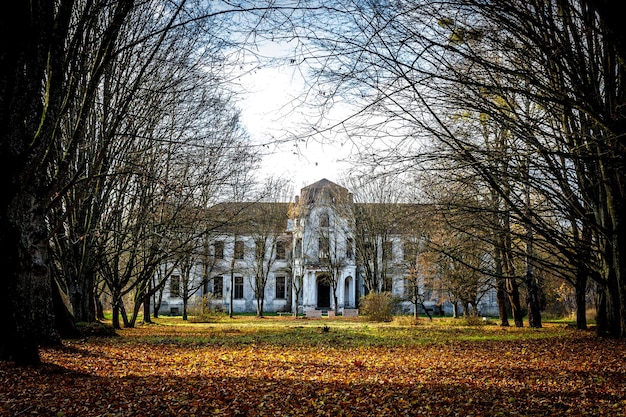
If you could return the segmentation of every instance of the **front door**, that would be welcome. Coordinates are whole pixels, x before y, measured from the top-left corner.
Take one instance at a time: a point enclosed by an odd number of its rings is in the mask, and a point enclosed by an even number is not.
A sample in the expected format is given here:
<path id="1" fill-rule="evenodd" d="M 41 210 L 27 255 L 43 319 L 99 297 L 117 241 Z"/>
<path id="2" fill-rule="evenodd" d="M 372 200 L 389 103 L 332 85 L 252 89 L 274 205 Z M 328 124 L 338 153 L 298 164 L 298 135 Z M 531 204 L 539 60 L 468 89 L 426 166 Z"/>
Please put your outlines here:
<path id="1" fill-rule="evenodd" d="M 323 309 L 324 308 L 330 308 L 330 284 L 326 283 L 324 279 L 318 278 L 317 283 L 317 308 Z"/>

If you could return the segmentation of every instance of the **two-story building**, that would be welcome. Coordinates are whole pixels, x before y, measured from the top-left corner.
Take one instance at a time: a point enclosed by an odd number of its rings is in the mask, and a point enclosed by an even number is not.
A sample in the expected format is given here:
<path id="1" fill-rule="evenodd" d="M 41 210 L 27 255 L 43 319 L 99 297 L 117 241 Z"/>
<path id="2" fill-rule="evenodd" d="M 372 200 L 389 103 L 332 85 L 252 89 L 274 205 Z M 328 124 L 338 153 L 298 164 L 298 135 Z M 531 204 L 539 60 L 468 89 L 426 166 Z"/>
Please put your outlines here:
<path id="1" fill-rule="evenodd" d="M 186 286 L 193 289 L 196 302 L 204 295 L 208 295 L 210 303 L 227 311 L 231 308 L 235 312 L 289 312 L 313 309 L 341 311 L 345 308 L 357 308 L 360 297 L 371 291 L 389 291 L 404 300 L 401 307 L 408 314 L 416 305 L 408 301 L 411 288 L 416 283 L 411 281 L 411 271 L 415 272 L 416 251 L 426 232 L 426 225 L 430 216 L 421 205 L 409 204 L 355 203 L 351 193 L 347 189 L 328 180 L 323 179 L 302 189 L 292 203 L 255 202 L 251 203 L 224 203 L 213 208 L 215 216 L 224 219 L 212 230 L 202 263 L 188 279 L 195 283 Z M 160 313 L 175 314 L 182 311 L 181 272 L 175 268 L 165 288 Z M 427 279 L 419 283 L 424 303 L 443 307 L 446 296 Z M 486 310 L 497 312 L 497 307 L 485 305 Z"/>

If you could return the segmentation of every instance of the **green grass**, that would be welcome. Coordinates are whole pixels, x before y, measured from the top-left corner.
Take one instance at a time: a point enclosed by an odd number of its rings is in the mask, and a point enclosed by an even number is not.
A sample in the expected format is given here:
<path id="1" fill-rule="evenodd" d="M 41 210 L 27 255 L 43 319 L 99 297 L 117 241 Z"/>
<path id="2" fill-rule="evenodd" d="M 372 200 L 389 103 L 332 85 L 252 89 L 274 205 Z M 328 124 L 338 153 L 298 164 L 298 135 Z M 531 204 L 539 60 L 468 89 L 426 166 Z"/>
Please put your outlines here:
<path id="1" fill-rule="evenodd" d="M 183 321 L 181 317 L 172 317 L 166 316 L 153 319 L 153 324 L 139 324 L 133 329 L 123 329 L 117 332 L 122 335 L 124 343 L 145 343 L 155 345 L 170 344 L 190 346 L 234 346 L 269 345 L 287 348 L 309 346 L 343 348 L 350 349 L 372 347 L 406 347 L 469 341 L 511 341 L 548 338 L 557 336 L 568 331 L 565 325 L 560 323 L 547 323 L 544 328 L 539 329 L 507 327 L 503 328 L 496 325 L 496 321 L 492 320 L 480 325 L 467 325 L 465 320 L 449 318 L 420 319 L 416 322 L 411 318 L 397 318 L 391 323 L 377 323 L 367 322 L 363 318 L 353 319 L 333 318 L 311 319 L 287 317 L 271 317 L 257 318 L 253 316 L 238 315 L 232 318 L 225 316 L 218 316 L 210 323 L 195 323 L 191 321 Z"/>

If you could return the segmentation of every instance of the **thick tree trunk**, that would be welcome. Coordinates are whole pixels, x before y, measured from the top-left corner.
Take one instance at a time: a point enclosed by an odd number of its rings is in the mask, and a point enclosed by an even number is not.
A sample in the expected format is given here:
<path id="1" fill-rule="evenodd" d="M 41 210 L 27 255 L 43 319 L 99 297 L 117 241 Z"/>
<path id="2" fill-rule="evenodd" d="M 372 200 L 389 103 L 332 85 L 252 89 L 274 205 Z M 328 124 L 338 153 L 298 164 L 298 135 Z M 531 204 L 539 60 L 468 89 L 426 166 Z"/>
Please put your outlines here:
<path id="1" fill-rule="evenodd" d="M 95 299 L 94 303 L 96 307 L 96 316 L 97 320 L 104 320 L 105 318 L 104 313 L 104 309 L 101 301 L 99 297 L 96 296 Z"/>
<path id="2" fill-rule="evenodd" d="M 74 282 L 70 283 L 69 288 L 69 294 L 74 316 L 77 322 L 85 322 L 90 323 L 96 321 L 96 310 L 94 293 L 95 285 L 95 275 L 93 268 L 89 267 L 87 271 L 86 271 L 76 278 Z"/>
<path id="3" fill-rule="evenodd" d="M 161 307 L 163 295 L 163 286 L 161 285 L 155 295 L 152 296 L 154 300 L 153 315 L 154 319 L 159 317 L 159 312 Z"/>
<path id="4" fill-rule="evenodd" d="M 143 319 L 144 323 L 152 323 L 151 316 L 150 305 L 150 301 L 151 297 L 148 292 L 144 297 L 143 304 L 142 302 L 143 308 Z"/>
<path id="5" fill-rule="evenodd" d="M 510 325 L 508 319 L 508 311 L 507 306 L 508 304 L 506 288 L 506 281 L 501 275 L 496 278 L 496 296 L 498 308 L 499 318 L 499 325 L 503 327 L 509 327 Z"/>
<path id="6" fill-rule="evenodd" d="M 520 299 L 518 283 L 514 277 L 507 277 L 506 282 L 507 292 L 513 315 L 513 319 L 516 327 L 523 327 L 523 316 Z"/>
<path id="7" fill-rule="evenodd" d="M 295 277 L 297 278 L 294 278 L 298 280 L 298 284 L 292 287 L 294 303 L 293 301 L 293 317 L 297 318 L 298 314 L 298 310 L 300 301 L 300 292 L 299 288 L 302 286 L 301 282 L 303 281 L 302 277 Z"/>
<path id="8" fill-rule="evenodd" d="M 457 319 L 458 317 L 459 319 L 458 303 L 457 301 L 453 301 L 452 304 L 453 314 L 453 318 Z"/>
<path id="9" fill-rule="evenodd" d="M 607 293 L 606 286 L 602 284 L 597 284 L 596 295 L 596 331 L 599 336 L 604 336 L 608 334 L 608 326 L 609 328 L 607 317 Z"/>
<path id="10" fill-rule="evenodd" d="M 112 308 L 112 327 L 115 329 L 121 329 L 120 320 L 119 322 L 120 309 L 117 303 L 114 300 Z"/>
<path id="11" fill-rule="evenodd" d="M 495 273 L 496 297 L 498 307 L 499 321 L 500 321 L 499 325 L 503 327 L 509 327 L 507 304 L 506 279 L 503 276 L 502 253 L 502 248 L 497 245 L 494 248 Z"/>
<path id="12" fill-rule="evenodd" d="M 613 235 L 611 241 L 612 255 L 613 263 L 612 267 L 615 272 L 615 287 L 616 295 L 615 299 L 617 311 L 614 314 L 616 321 L 616 332 L 611 336 L 622 338 L 626 337 L 626 212 L 626 204 L 624 200 L 626 197 L 626 190 L 623 189 L 623 182 L 626 175 L 626 167 L 622 167 L 619 163 L 615 170 L 611 190 L 613 198 L 609 205 L 612 218 L 613 230 Z M 626 156 L 622 155 L 622 161 Z"/>
<path id="13" fill-rule="evenodd" d="M 75 319 L 70 310 L 63 296 L 58 284 L 53 279 L 52 286 L 52 294 L 55 318 L 55 327 L 61 338 L 71 338 L 78 337 L 79 333 L 75 324 Z"/>
<path id="14" fill-rule="evenodd" d="M 532 271 L 527 271 L 525 279 L 526 288 L 527 292 L 527 299 L 526 297 L 528 312 L 529 326 L 535 328 L 542 328 L 540 305 L 539 296 L 539 288 L 537 284 L 536 279 Z"/>
<path id="15" fill-rule="evenodd" d="M 582 330 L 587 330 L 586 308 L 587 310 L 586 301 L 587 279 L 587 275 L 586 271 L 581 268 L 579 268 L 576 273 L 575 291 L 576 307 L 576 325 L 577 329 Z"/>
<path id="16" fill-rule="evenodd" d="M 42 209 L 39 205 L 40 199 L 33 193 L 23 191 L 14 194 L 10 205 L 0 215 L 0 250 L 3 255 L 5 269 L 0 284 L 1 303 L 9 310 L 9 317 L 0 321 L 0 360 L 11 360 L 21 364 L 35 364 L 40 362 L 38 350 L 39 346 L 59 344 L 60 339 L 55 329 L 55 319 L 52 298 L 51 279 L 48 268 L 48 253 L 47 228 Z"/>

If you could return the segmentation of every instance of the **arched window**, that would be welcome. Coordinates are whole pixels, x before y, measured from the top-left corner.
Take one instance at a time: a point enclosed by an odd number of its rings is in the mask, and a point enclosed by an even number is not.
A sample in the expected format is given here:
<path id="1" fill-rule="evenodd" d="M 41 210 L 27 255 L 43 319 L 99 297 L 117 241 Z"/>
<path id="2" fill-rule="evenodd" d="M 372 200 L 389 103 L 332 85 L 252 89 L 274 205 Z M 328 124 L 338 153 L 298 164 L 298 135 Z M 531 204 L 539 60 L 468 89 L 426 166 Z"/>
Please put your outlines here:
<path id="1" fill-rule="evenodd" d="M 320 214 L 320 221 L 319 223 L 320 227 L 329 227 L 329 214 L 325 212 Z"/>

